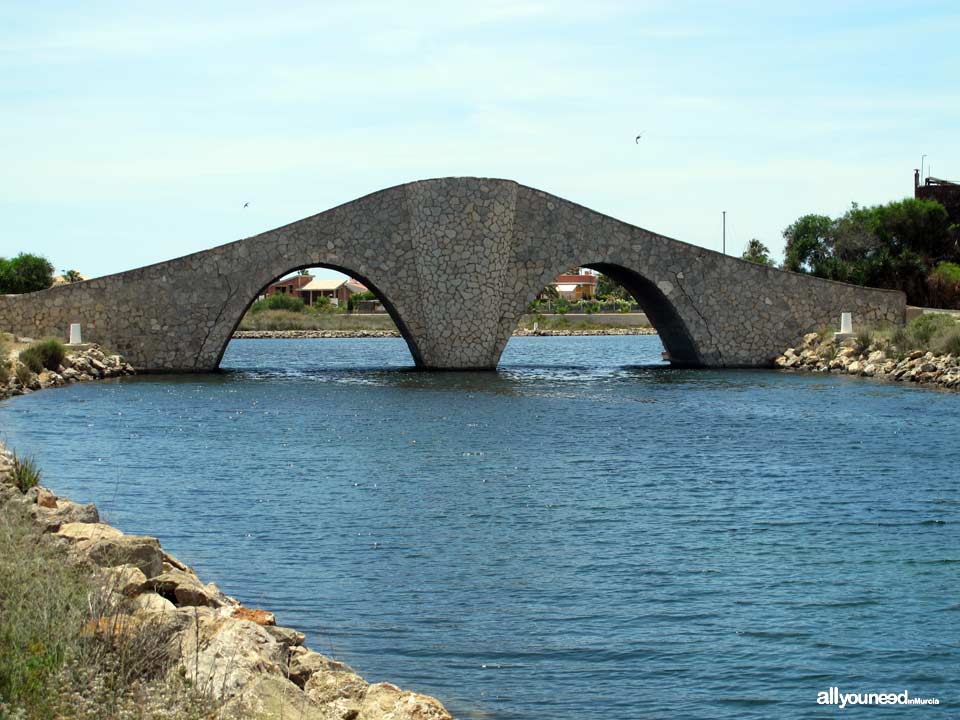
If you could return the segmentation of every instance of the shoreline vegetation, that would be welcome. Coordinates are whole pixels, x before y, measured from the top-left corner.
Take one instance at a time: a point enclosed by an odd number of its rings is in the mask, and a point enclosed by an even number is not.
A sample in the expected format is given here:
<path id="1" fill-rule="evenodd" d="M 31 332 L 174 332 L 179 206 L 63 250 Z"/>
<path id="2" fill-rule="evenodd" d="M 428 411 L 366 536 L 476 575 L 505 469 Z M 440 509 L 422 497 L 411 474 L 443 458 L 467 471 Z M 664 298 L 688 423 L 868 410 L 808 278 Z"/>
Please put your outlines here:
<path id="1" fill-rule="evenodd" d="M 400 337 L 400 333 L 391 317 L 385 314 L 309 313 L 283 310 L 264 310 L 257 313 L 247 313 L 232 337 L 240 339 L 359 338 Z M 524 315 L 514 332 L 513 336 L 641 335 L 657 334 L 642 313 L 613 315 L 586 315 L 534 314 Z"/>
<path id="2" fill-rule="evenodd" d="M 51 387 L 136 374 L 134 368 L 119 355 L 109 354 L 96 343 L 73 348 L 56 339 L 50 338 L 38 341 L 24 341 L 6 333 L 0 333 L 0 400 L 5 398 Z"/>
<path id="3" fill-rule="evenodd" d="M 838 373 L 898 382 L 910 382 L 955 391 L 960 390 L 960 322 L 954 315 L 943 313 L 926 313 L 909 322 L 906 326 L 889 328 L 863 328 L 853 336 L 837 342 L 830 330 L 807 334 L 797 347 L 788 348 L 775 361 L 775 366 L 784 370 L 824 373 Z"/>
<path id="4" fill-rule="evenodd" d="M 303 633 L 278 625 L 272 612 L 246 607 L 211 583 L 203 583 L 191 568 L 163 550 L 157 538 L 128 535 L 102 522 L 95 505 L 79 505 L 41 486 L 39 469 L 0 446 L 0 718 L 82 720 L 109 717 L 119 720 L 208 720 L 234 718 L 325 720 L 333 717 L 360 720 L 453 720 L 438 700 L 382 682 L 368 683 L 347 665 L 305 648 Z"/>

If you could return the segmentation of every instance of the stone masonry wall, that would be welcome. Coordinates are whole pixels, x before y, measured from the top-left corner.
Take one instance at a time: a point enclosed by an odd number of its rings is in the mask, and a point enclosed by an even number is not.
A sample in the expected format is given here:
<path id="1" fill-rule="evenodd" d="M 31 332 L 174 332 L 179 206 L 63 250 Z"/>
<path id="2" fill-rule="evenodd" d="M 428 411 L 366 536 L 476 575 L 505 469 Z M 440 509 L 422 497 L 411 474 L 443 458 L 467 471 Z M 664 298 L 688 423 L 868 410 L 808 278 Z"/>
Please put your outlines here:
<path id="1" fill-rule="evenodd" d="M 269 283 L 297 268 L 319 266 L 337 268 L 361 280 L 380 296 L 402 333 L 418 366 L 423 368 L 492 369 L 530 300 L 559 273 L 573 265 L 595 266 L 624 283 L 647 313 L 675 363 L 698 366 L 770 366 L 779 353 L 809 331 L 838 322 L 841 311 L 852 311 L 856 324 L 903 323 L 906 297 L 901 293 L 856 287 L 762 267 L 658 235 L 512 181 L 480 178 L 447 178 L 415 182 L 383 190 L 275 230 L 163 263 L 22 296 L 0 296 L 0 328 L 24 336 L 65 336 L 70 323 L 81 322 L 85 338 L 122 354 L 140 371 L 214 371 L 239 321 L 249 305 Z"/>

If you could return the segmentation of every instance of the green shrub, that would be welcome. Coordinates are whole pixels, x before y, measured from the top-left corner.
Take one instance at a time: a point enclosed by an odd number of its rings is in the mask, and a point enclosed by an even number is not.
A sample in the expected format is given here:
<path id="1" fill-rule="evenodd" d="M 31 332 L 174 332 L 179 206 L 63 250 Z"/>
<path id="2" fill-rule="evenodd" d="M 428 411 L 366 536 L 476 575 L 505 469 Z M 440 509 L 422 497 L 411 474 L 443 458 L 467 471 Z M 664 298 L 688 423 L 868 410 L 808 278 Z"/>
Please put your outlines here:
<path id="1" fill-rule="evenodd" d="M 15 371 L 15 375 L 21 385 L 26 386 L 29 384 L 32 378 L 33 374 L 29 367 L 21 363 L 17 363 Z"/>
<path id="2" fill-rule="evenodd" d="M 41 373 L 44 369 L 55 370 L 61 365 L 66 355 L 66 348 L 60 340 L 52 338 L 34 343 L 19 353 L 19 357 L 21 362 L 35 373 Z"/>
<path id="3" fill-rule="evenodd" d="M 325 296 L 320 296 L 315 298 L 314 303 L 311 307 L 311 310 L 315 312 L 333 312 L 337 310 L 337 307 L 333 305 L 331 299 Z"/>
<path id="4" fill-rule="evenodd" d="M 570 309 L 570 305 L 569 301 L 565 298 L 561 296 L 555 299 L 552 304 L 553 306 L 553 312 L 560 315 L 565 315 Z"/>
<path id="5" fill-rule="evenodd" d="M 212 695 L 216 689 L 174 673 L 170 644 L 176 625 L 160 620 L 139 619 L 130 627 L 124 598 L 109 576 L 97 574 L 88 566 L 72 562 L 63 548 L 49 542 L 18 502 L 0 506 L 0 718 L 94 720 L 110 717 L 119 720 L 208 720 L 226 717 Z"/>
<path id="6" fill-rule="evenodd" d="M 12 479 L 15 486 L 23 493 L 38 485 L 40 481 L 40 472 L 33 458 L 22 458 L 14 454 L 13 458 Z"/>
<path id="7" fill-rule="evenodd" d="M 50 691 L 58 672 L 77 647 L 75 633 L 82 625 L 89 587 L 76 569 L 67 565 L 51 546 L 42 542 L 38 529 L 11 503 L 0 512 L 0 661 L 0 698 L 9 705 L 27 710 L 25 717 L 50 717 Z"/>
<path id="8" fill-rule="evenodd" d="M 923 349 L 927 347 L 935 336 L 955 327 L 956 322 L 951 315 L 936 313 L 927 313 L 916 318 L 907 325 L 907 331 L 912 342 L 916 345 L 916 349 Z"/>
<path id="9" fill-rule="evenodd" d="M 347 309 L 349 312 L 353 312 L 357 304 L 362 301 L 369 301 L 377 299 L 375 293 L 369 291 L 359 293 L 355 293 L 349 296 L 347 305 Z"/>
<path id="10" fill-rule="evenodd" d="M 866 352 L 872 344 L 873 336 L 870 330 L 866 328 L 861 328 L 856 334 L 854 340 L 854 348 L 858 354 L 862 354 Z"/>
<path id="11" fill-rule="evenodd" d="M 251 306 L 250 312 L 257 313 L 267 310 L 282 310 L 292 312 L 303 312 L 305 308 L 304 302 L 301 298 L 288 294 L 275 293 L 257 301 Z"/>
<path id="12" fill-rule="evenodd" d="M 934 338 L 931 349 L 938 354 L 951 354 L 955 356 L 960 356 L 960 328 L 953 328 Z"/>

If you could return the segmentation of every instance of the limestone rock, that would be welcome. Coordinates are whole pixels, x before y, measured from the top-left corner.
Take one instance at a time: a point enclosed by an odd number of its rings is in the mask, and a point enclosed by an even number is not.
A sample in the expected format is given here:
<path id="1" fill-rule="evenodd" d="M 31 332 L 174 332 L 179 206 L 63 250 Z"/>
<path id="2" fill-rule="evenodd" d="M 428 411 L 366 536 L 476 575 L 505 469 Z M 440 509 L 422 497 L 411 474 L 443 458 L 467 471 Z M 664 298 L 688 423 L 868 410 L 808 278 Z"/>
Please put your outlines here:
<path id="1" fill-rule="evenodd" d="M 241 606 L 234 609 L 232 613 L 232 617 L 251 621 L 262 626 L 272 626 L 276 625 L 275 614 L 261 609 L 252 609 Z"/>
<path id="2" fill-rule="evenodd" d="M 39 488 L 37 496 L 37 505 L 43 508 L 56 509 L 57 505 L 57 499 L 55 495 L 46 488 Z"/>
<path id="3" fill-rule="evenodd" d="M 47 532 L 55 532 L 66 524 L 93 524 L 99 522 L 99 514 L 95 505 L 91 504 L 82 505 L 68 500 L 57 499 L 54 508 L 49 508 L 38 503 L 32 513 L 35 520 L 42 525 Z"/>
<path id="4" fill-rule="evenodd" d="M 283 678 L 272 675 L 255 678 L 238 696 L 224 704 L 222 717 L 233 717 L 256 718 L 260 720 L 342 720 L 347 716 L 337 713 L 331 708 L 322 707 L 312 700 L 299 688 Z"/>
<path id="5" fill-rule="evenodd" d="M 306 683 L 304 690 L 306 696 L 323 708 L 329 713 L 330 717 L 343 718 L 356 718 L 359 713 L 368 689 L 369 685 L 363 678 L 352 672 L 319 672 L 312 675 Z"/>
<path id="6" fill-rule="evenodd" d="M 283 627 L 274 625 L 268 625 L 263 627 L 265 627 L 268 631 L 281 645 L 290 648 L 302 646 L 305 639 L 305 634 L 292 628 Z"/>
<path id="7" fill-rule="evenodd" d="M 346 673 L 355 674 L 352 668 L 345 664 L 313 651 L 305 648 L 293 648 L 291 652 L 288 667 L 289 678 L 301 687 L 305 686 L 310 678 L 316 674 L 323 673 Z"/>
<path id="8" fill-rule="evenodd" d="M 402 690 L 389 683 L 379 683 L 369 686 L 356 720 L 454 720 L 436 698 Z"/>
<path id="9" fill-rule="evenodd" d="M 197 607 L 177 610 L 176 615 L 186 620 L 186 624 L 177 634 L 172 642 L 176 642 L 180 649 L 182 663 L 187 677 L 199 685 L 213 688 L 226 700 L 237 697 L 262 676 L 269 674 L 283 679 L 286 649 L 275 640 L 266 629 L 252 622 L 222 616 L 218 610 Z"/>
<path id="10" fill-rule="evenodd" d="M 137 567 L 130 565 L 122 565 L 105 569 L 103 585 L 106 589 L 130 597 L 137 595 L 142 591 L 147 581 L 145 574 Z"/>
<path id="11" fill-rule="evenodd" d="M 232 604 L 231 599 L 224 595 L 214 583 L 203 584 L 196 575 L 173 568 L 159 573 L 149 581 L 148 585 L 151 589 L 175 603 L 179 607 L 188 607 L 197 606 L 217 608 Z"/>
<path id="12" fill-rule="evenodd" d="M 76 522 L 62 524 L 56 535 L 63 537 L 72 542 L 91 541 L 122 537 L 124 534 L 112 526 L 97 522 L 95 523 L 83 523 Z"/>
<path id="13" fill-rule="evenodd" d="M 157 593 L 153 592 L 143 592 L 127 600 L 127 606 L 132 612 L 161 613 L 172 613 L 176 611 L 176 606 L 171 602 Z"/>
<path id="14" fill-rule="evenodd" d="M 159 543 L 157 538 L 142 536 L 123 535 L 115 538 L 101 538 L 82 548 L 86 556 L 93 562 L 102 567 L 112 567 L 120 565 L 132 565 L 140 569 L 147 578 L 152 578 L 162 573 L 162 561 Z"/>

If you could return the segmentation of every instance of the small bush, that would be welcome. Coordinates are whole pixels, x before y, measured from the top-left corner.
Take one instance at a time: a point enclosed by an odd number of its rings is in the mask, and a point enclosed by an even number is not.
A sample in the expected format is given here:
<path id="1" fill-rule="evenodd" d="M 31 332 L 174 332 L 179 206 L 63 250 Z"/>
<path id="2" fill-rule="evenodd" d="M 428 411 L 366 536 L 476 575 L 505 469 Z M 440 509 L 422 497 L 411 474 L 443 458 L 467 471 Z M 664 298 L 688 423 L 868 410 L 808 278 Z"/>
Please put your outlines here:
<path id="1" fill-rule="evenodd" d="M 17 363 L 15 371 L 15 375 L 20 384 L 26 387 L 30 382 L 34 374 L 29 367 L 21 363 Z"/>
<path id="2" fill-rule="evenodd" d="M 206 688 L 174 674 L 171 635 L 176 626 L 159 619 L 131 618 L 117 589 L 106 576 L 96 576 L 89 567 L 72 563 L 64 550 L 49 542 L 17 502 L 0 507 L 0 718 L 94 720 L 109 718 L 120 720 L 204 720 L 226 717 L 213 696 L 214 688 Z"/>
<path id="3" fill-rule="evenodd" d="M 12 480 L 15 486 L 23 493 L 38 485 L 40 481 L 40 472 L 33 458 L 22 458 L 14 454 L 13 459 Z"/>
<path id="4" fill-rule="evenodd" d="M 60 340 L 51 338 L 33 344 L 19 353 L 19 360 L 33 372 L 38 374 L 45 369 L 56 370 L 61 364 L 66 355 L 66 348 Z"/>
<path id="5" fill-rule="evenodd" d="M 916 349 L 925 349 L 934 337 L 956 326 L 956 322 L 952 316 L 945 314 L 929 313 L 921 315 L 910 322 L 907 326 L 907 331 L 912 342 L 916 345 Z"/>
<path id="6" fill-rule="evenodd" d="M 300 313 L 306 308 L 302 299 L 288 294 L 275 293 L 255 302 L 250 309 L 250 313 L 258 313 L 267 310 L 281 310 Z"/>
<path id="7" fill-rule="evenodd" d="M 960 328 L 953 328 L 945 333 L 934 338 L 931 349 L 938 354 L 951 354 L 955 356 L 960 356 Z"/>
<path id="8" fill-rule="evenodd" d="M 559 297 L 553 301 L 553 311 L 555 314 L 564 315 L 570 310 L 570 302 L 563 297 Z"/>
<path id="9" fill-rule="evenodd" d="M 871 331 L 865 328 L 861 328 L 856 334 L 854 340 L 854 348 L 858 354 L 863 354 L 868 350 L 872 343 L 873 337 Z"/>

